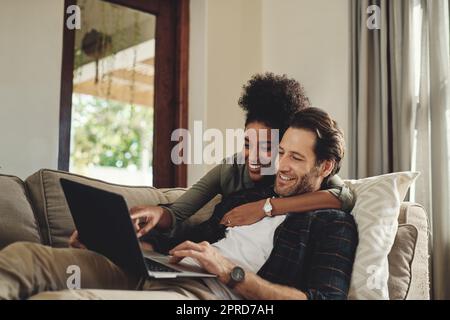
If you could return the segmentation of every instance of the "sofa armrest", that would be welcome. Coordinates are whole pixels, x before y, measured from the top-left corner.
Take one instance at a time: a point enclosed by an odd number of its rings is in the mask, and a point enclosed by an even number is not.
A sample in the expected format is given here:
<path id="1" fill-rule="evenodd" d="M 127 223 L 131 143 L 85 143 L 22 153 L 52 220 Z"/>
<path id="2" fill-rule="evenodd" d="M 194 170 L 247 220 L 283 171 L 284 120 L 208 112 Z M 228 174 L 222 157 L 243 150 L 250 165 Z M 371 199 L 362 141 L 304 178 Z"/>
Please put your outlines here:
<path id="1" fill-rule="evenodd" d="M 404 202 L 400 209 L 399 220 L 399 224 L 411 224 L 417 228 L 418 234 L 415 251 L 411 267 L 412 276 L 409 291 L 406 300 L 430 300 L 430 287 L 429 264 L 429 230 L 428 215 L 424 208 L 418 204 L 408 202 Z"/>

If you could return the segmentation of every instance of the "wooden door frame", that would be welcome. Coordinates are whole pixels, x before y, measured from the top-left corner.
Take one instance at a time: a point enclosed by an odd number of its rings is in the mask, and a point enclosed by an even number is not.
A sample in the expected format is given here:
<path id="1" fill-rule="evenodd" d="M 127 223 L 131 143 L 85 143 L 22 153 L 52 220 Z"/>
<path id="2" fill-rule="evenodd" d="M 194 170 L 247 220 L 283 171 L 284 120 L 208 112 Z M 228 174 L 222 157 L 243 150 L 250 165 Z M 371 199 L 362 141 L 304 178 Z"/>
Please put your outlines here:
<path id="1" fill-rule="evenodd" d="M 178 128 L 187 128 L 188 120 L 188 72 L 189 50 L 189 0 L 101 0 L 156 15 L 155 84 L 154 106 L 153 167 L 153 185 L 158 188 L 181 187 L 187 187 L 187 164 L 175 165 L 171 160 L 171 151 L 177 142 L 171 140 L 171 133 Z M 65 24 L 67 18 L 66 7 L 76 4 L 76 0 L 65 0 L 64 11 L 62 72 L 61 77 L 59 143 L 58 168 L 65 171 L 69 171 L 73 79 L 75 30 L 69 30 Z"/>

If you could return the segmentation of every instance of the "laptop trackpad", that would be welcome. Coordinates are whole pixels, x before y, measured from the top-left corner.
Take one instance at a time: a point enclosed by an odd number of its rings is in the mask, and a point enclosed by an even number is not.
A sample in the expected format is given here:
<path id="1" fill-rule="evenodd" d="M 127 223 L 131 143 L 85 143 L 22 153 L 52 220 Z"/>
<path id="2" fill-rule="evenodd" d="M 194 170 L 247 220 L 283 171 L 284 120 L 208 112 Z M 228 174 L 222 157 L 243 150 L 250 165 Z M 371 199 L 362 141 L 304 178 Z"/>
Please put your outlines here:
<path id="1" fill-rule="evenodd" d="M 156 252 L 150 251 L 150 252 L 146 250 L 146 251 L 143 252 L 144 256 L 145 257 L 150 259 L 168 266 L 174 269 L 176 269 L 187 272 L 203 273 L 203 274 L 207 273 L 204 269 L 197 265 L 182 261 L 180 263 L 176 264 L 169 263 L 171 256 L 161 254 Z"/>

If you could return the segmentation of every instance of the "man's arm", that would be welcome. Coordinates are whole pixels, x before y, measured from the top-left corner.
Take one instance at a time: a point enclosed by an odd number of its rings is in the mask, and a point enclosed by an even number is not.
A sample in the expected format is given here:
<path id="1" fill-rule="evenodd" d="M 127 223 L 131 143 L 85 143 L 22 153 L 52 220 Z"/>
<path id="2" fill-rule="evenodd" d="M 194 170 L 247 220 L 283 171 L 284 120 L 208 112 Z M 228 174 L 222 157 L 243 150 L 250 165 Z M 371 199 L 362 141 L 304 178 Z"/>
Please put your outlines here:
<path id="1" fill-rule="evenodd" d="M 289 264 L 293 266 L 281 271 L 269 263 L 266 270 L 273 274 L 280 274 L 290 269 L 295 274 L 294 280 L 289 283 L 281 282 L 285 285 L 278 285 L 252 274 L 242 283 L 234 287 L 240 294 L 249 299 L 302 299 L 317 300 L 346 299 L 348 293 L 358 239 L 356 225 L 352 216 L 338 210 L 323 210 L 316 214 L 310 230 L 311 239 L 307 245 L 311 247 L 311 258 L 302 262 L 303 268 L 297 272 L 296 265 L 289 260 L 284 260 L 284 265 Z M 285 256 L 284 250 L 277 250 L 280 243 L 275 243 L 274 254 Z M 280 261 L 274 265 L 280 265 Z"/>
<path id="2" fill-rule="evenodd" d="M 247 299 L 252 300 L 307 300 L 307 296 L 301 291 L 297 289 L 291 287 L 275 284 L 268 281 L 251 272 L 250 273 L 246 272 L 245 279 L 243 282 L 239 283 L 234 287 L 234 291 L 242 296 Z"/>
<path id="3" fill-rule="evenodd" d="M 198 243 L 194 243 L 190 241 L 186 241 L 170 251 L 173 257 L 171 262 L 175 263 L 180 262 L 183 258 L 188 257 L 196 259 L 202 266 L 206 270 L 211 273 L 216 274 L 222 283 L 227 284 L 230 279 L 230 273 L 235 265 L 219 253 L 217 249 L 212 246 L 207 242 Z M 235 291 L 247 299 L 262 300 L 274 300 L 278 299 L 283 300 L 304 300 L 308 298 L 304 293 L 297 289 L 286 286 L 270 283 L 252 272 L 246 272 L 245 280 L 234 287 Z"/>
<path id="4" fill-rule="evenodd" d="M 314 237 L 313 241 L 317 244 L 314 249 L 310 262 L 306 270 L 307 280 L 305 292 L 309 299 L 317 300 L 340 299 L 347 299 L 351 278 L 358 239 L 357 227 L 352 216 L 343 212 L 333 210 L 329 212 L 323 212 L 315 218 L 324 221 L 314 231 Z"/>
<path id="5" fill-rule="evenodd" d="M 314 243 L 309 244 L 314 246 L 311 261 L 305 261 L 308 265 L 305 270 L 307 282 L 301 291 L 300 282 L 293 283 L 289 286 L 274 284 L 251 272 L 246 272 L 245 280 L 235 286 L 234 290 L 247 299 L 312 299 L 316 300 L 331 299 L 347 299 L 356 248 L 358 241 L 356 226 L 352 217 L 342 212 L 335 213 L 331 212 L 323 212 L 325 222 L 314 230 L 315 236 Z M 194 243 L 188 241 L 179 245 L 169 252 L 174 256 L 172 262 L 178 262 L 185 257 L 190 257 L 199 261 L 203 268 L 209 272 L 217 275 L 222 283 L 228 284 L 231 271 L 235 265 L 219 253 L 217 249 L 206 242 Z"/>

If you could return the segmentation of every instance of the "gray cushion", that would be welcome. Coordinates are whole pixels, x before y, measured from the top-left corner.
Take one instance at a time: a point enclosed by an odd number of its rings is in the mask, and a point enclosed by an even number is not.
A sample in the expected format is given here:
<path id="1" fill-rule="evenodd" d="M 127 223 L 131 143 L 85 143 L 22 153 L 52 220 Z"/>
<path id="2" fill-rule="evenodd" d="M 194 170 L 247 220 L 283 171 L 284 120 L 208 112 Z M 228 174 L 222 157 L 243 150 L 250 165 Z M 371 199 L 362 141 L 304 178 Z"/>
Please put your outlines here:
<path id="1" fill-rule="evenodd" d="M 23 183 L 21 179 L 13 176 L 0 175 L 0 249 L 16 241 L 26 241 L 40 243 L 41 241 L 36 220 Z"/>
<path id="2" fill-rule="evenodd" d="M 65 172 L 43 169 L 29 177 L 25 182 L 29 192 L 37 218 L 41 227 L 41 232 L 43 243 L 55 247 L 67 247 L 69 238 L 75 228 L 74 224 L 59 181 L 61 177 L 105 190 L 117 193 L 123 195 L 129 208 L 138 205 L 151 205 L 164 204 L 169 202 L 163 192 L 155 188 L 149 187 L 134 187 L 118 185 Z"/>
<path id="3" fill-rule="evenodd" d="M 154 205 L 171 203 L 187 190 L 182 188 L 158 189 L 152 187 L 138 186 L 127 186 L 119 185 L 65 172 L 46 169 L 42 169 L 31 176 L 25 181 L 40 228 L 43 243 L 55 247 L 67 247 L 69 238 L 75 228 L 74 224 L 61 187 L 59 182 L 60 178 L 64 178 L 123 195 L 129 208 L 138 205 Z M 195 215 L 188 220 L 194 224 L 202 221 L 211 215 L 214 206 L 220 198 L 216 197 Z"/>
<path id="4" fill-rule="evenodd" d="M 389 296 L 391 300 L 405 300 L 408 294 L 412 277 L 412 264 L 416 247 L 418 232 L 417 228 L 413 225 L 409 224 L 401 224 L 398 228 L 394 244 L 388 256 L 389 264 L 389 281 L 388 279 Z"/>
<path id="5" fill-rule="evenodd" d="M 417 242 L 411 269 L 412 267 L 412 277 L 410 286 L 406 300 L 429 300 L 430 296 L 429 251 L 430 232 L 429 215 L 420 204 L 404 202 L 401 208 L 399 218 L 399 224 L 412 224 L 417 228 L 418 232 Z"/>

